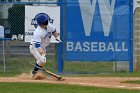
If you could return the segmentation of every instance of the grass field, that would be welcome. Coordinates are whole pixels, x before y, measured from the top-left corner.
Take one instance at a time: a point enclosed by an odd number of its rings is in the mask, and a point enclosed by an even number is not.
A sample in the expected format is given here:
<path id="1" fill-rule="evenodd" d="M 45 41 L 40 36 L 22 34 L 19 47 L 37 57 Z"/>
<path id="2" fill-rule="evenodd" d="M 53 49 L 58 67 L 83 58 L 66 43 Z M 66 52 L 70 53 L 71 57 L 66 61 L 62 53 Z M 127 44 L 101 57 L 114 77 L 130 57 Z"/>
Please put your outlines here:
<path id="1" fill-rule="evenodd" d="M 140 93 L 140 90 L 133 90 L 121 89 L 105 88 L 89 87 L 77 86 L 73 85 L 53 84 L 32 83 L 5 83 L 1 82 L 0 85 L 0 93 Z"/>
<path id="2" fill-rule="evenodd" d="M 122 89 L 106 88 L 88 87 L 83 86 L 71 85 L 56 84 L 40 83 L 23 83 L 15 82 L 17 83 L 10 82 L 12 83 L 4 82 L 0 82 L 0 93 L 140 93 L 140 90 L 134 90 Z M 93 63 L 87 62 L 83 63 L 77 62 L 65 62 L 64 65 L 64 69 L 65 71 L 76 72 L 93 72 L 91 71 L 100 72 L 108 72 L 110 73 L 105 73 L 95 74 L 97 73 L 91 74 L 68 74 L 64 73 L 63 76 L 66 77 L 68 76 L 73 77 L 95 77 L 140 77 L 140 73 L 138 72 L 135 73 L 121 72 L 114 73 L 112 70 L 112 63 L 109 62 L 105 63 Z M 23 73 L 29 73 L 32 69 L 35 62 L 35 59 L 30 57 L 25 58 L 19 57 L 21 58 L 15 57 L 17 58 L 10 58 L 6 59 L 6 73 L 3 73 L 3 64 L 0 64 L 0 67 L 1 71 L 0 72 L 0 76 L 14 76 Z M 44 67 L 49 69 L 54 72 L 56 71 L 58 71 L 54 69 L 56 63 L 54 61 L 56 60 L 52 57 L 49 57 L 45 66 Z M 126 83 L 136 83 L 131 81 L 129 81 L 125 82 Z M 137 84 L 137 82 L 140 83 L 140 81 L 136 81 Z"/>
<path id="3" fill-rule="evenodd" d="M 88 73 L 105 72 L 113 72 L 112 69 L 112 64 L 114 63 L 110 62 L 106 62 L 102 63 L 96 62 L 64 62 L 64 72 L 67 73 L 71 73 L 69 74 L 74 73 L 74 74 L 77 73 L 84 73 L 84 74 Z M 8 76 L 10 76 L 23 73 L 27 73 L 33 69 L 35 62 L 35 58 L 34 58 L 30 56 L 31 57 L 18 57 L 6 58 L 6 62 L 5 67 L 6 65 L 6 71 L 5 75 Z M 44 67 L 44 68 L 48 68 L 49 70 L 53 72 L 57 72 L 57 62 L 56 64 L 54 56 L 47 56 L 47 61 Z M 0 71 L 2 74 L 0 76 L 3 76 L 3 63 L 1 63 L 0 66 Z"/>
<path id="4" fill-rule="evenodd" d="M 121 83 L 125 83 L 136 84 L 140 84 L 140 80 L 134 80 L 132 81 L 124 81 Z"/>
<path id="5" fill-rule="evenodd" d="M 133 73 L 125 72 L 113 72 L 112 67 L 113 63 L 111 62 L 101 62 L 103 63 L 95 62 L 96 63 L 88 62 L 83 62 L 85 63 L 77 62 L 64 62 L 64 74 L 65 76 L 69 76 L 69 73 L 66 72 L 70 72 L 70 75 L 73 76 L 102 76 L 100 77 L 106 76 L 117 77 L 115 76 L 124 77 L 139 77 L 140 75 L 140 73 L 138 72 Z M 3 63 L 0 64 L 0 76 L 13 76 L 23 73 L 29 73 L 33 68 L 35 61 L 36 60 L 32 57 L 14 57 L 12 58 L 7 58 L 6 61 L 6 73 L 3 73 Z M 47 58 L 47 62 L 44 67 L 44 68 L 48 68 L 49 70 L 53 72 L 57 72 L 57 67 L 56 65 L 54 56 L 48 56 Z M 78 73 L 80 74 L 75 74 Z M 91 73 L 93 74 L 88 74 Z M 99 73 L 101 74 L 98 74 Z"/>

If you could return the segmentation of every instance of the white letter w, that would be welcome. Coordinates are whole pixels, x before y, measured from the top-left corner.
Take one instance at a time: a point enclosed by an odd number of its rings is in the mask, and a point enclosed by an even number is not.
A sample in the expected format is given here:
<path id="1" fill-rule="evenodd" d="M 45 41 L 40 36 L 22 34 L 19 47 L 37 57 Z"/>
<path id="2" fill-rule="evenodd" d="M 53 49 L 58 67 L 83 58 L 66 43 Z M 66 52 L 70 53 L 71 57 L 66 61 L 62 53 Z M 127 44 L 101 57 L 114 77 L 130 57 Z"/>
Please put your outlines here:
<path id="1" fill-rule="evenodd" d="M 86 36 L 90 36 L 92 25 L 94 15 L 95 9 L 96 4 L 97 0 L 93 0 L 91 4 L 91 0 L 79 0 L 79 2 L 82 18 L 84 27 L 85 33 Z M 114 11 L 115 4 L 115 0 L 112 0 L 111 5 L 110 4 L 110 0 L 98 0 L 99 6 L 101 17 L 102 23 L 104 34 L 104 36 L 109 36 L 110 29 L 112 21 L 112 19 Z"/>
<path id="2" fill-rule="evenodd" d="M 91 0 L 79 0 L 79 3 L 82 17 L 84 28 L 85 30 L 85 34 L 86 36 L 90 36 L 90 34 L 92 26 L 93 19 L 95 10 L 96 2 L 96 0 L 93 0 L 91 5 Z"/>
<path id="3" fill-rule="evenodd" d="M 98 0 L 99 4 L 100 11 L 102 22 L 104 34 L 104 36 L 109 36 L 109 34 L 112 22 L 112 19 L 114 11 L 115 4 L 115 0 L 112 0 L 111 5 L 110 4 L 110 0 Z"/>

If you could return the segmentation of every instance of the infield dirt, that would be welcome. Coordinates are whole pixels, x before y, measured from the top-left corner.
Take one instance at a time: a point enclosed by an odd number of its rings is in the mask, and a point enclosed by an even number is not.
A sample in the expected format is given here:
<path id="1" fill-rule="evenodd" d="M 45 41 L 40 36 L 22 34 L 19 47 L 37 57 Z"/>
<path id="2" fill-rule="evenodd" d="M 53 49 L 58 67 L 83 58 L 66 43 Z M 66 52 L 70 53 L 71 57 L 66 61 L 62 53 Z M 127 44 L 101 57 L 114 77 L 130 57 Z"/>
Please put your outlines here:
<path id="1" fill-rule="evenodd" d="M 58 80 L 48 78 L 44 80 L 33 80 L 30 74 L 26 74 L 24 73 L 18 76 L 12 77 L 0 77 L 0 82 L 26 82 L 41 83 L 48 83 L 63 84 L 75 85 L 88 86 L 102 87 L 109 88 L 113 88 L 128 89 L 139 89 L 140 91 L 140 84 L 134 84 L 122 83 L 120 82 L 127 81 L 136 80 L 140 80 L 140 78 L 138 77 L 62 77 L 66 80 L 62 81 L 56 81 Z"/>

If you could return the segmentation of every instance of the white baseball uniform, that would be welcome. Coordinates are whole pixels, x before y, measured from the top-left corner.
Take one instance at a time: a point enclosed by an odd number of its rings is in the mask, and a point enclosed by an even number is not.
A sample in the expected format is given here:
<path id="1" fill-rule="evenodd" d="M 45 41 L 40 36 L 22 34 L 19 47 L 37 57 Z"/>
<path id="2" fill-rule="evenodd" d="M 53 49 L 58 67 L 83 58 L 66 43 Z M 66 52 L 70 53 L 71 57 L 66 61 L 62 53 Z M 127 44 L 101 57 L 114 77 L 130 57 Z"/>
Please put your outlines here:
<path id="1" fill-rule="evenodd" d="M 46 62 L 46 56 L 45 58 L 46 54 L 45 55 L 44 54 L 42 58 L 42 56 L 37 50 L 36 44 L 39 44 L 43 51 L 46 53 L 46 49 L 45 48 L 49 45 L 51 37 L 54 32 L 56 32 L 56 28 L 51 24 L 49 23 L 45 29 L 44 29 L 39 26 L 38 26 L 34 32 L 34 35 L 31 41 L 30 50 L 30 51 L 37 60 L 37 63 L 44 61 Z"/>

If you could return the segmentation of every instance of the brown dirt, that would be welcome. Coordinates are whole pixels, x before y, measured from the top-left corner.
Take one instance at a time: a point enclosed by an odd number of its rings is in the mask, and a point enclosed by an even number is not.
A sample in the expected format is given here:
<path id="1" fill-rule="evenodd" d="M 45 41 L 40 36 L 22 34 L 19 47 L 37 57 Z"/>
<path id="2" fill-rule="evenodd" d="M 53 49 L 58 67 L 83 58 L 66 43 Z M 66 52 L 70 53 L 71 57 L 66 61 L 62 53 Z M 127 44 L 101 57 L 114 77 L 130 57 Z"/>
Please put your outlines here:
<path id="1" fill-rule="evenodd" d="M 122 81 L 135 80 L 140 80 L 140 78 L 138 77 L 64 77 L 65 80 L 63 81 L 56 81 L 58 80 L 48 78 L 44 80 L 33 80 L 29 74 L 26 74 L 24 73 L 18 76 L 12 77 L 0 77 L 0 82 L 27 82 L 42 83 L 51 83 L 66 84 L 74 85 L 89 86 L 101 87 L 112 88 L 128 89 L 139 89 L 140 91 L 140 84 L 131 84 L 121 83 Z"/>

